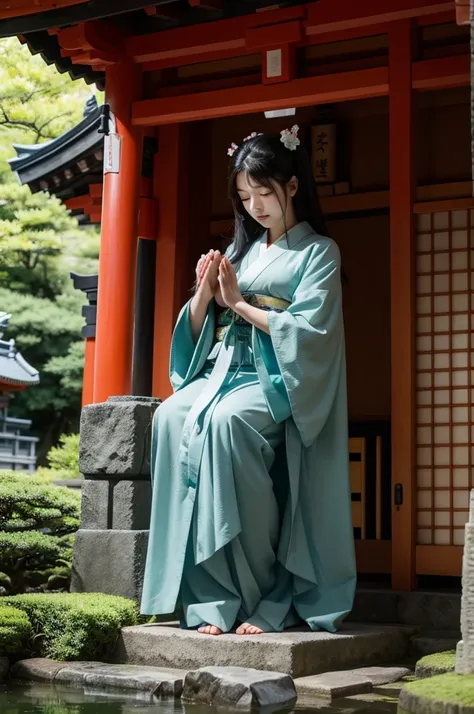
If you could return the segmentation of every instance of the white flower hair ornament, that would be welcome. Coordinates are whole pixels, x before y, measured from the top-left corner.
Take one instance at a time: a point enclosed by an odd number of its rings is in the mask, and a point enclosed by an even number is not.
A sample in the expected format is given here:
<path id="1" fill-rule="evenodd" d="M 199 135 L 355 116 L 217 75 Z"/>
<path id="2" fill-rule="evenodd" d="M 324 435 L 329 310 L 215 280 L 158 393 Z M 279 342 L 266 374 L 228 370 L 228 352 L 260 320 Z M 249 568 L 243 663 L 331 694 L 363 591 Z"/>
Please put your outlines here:
<path id="1" fill-rule="evenodd" d="M 299 126 L 295 124 L 289 129 L 285 129 L 280 132 L 281 136 L 281 141 L 288 150 L 294 151 L 300 144 L 300 140 L 298 137 Z"/>

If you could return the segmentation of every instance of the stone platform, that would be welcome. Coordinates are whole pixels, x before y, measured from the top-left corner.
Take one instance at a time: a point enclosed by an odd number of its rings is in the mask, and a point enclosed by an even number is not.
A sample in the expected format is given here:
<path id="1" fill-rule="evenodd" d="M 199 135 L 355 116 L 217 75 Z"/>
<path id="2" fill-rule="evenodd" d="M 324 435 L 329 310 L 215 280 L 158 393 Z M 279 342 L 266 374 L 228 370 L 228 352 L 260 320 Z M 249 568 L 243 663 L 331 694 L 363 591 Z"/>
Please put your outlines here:
<path id="1" fill-rule="evenodd" d="M 270 633 L 258 636 L 242 636 L 227 634 L 215 637 L 202 635 L 195 631 L 181 630 L 176 623 L 165 624 L 150 624 L 123 628 L 112 658 L 115 663 L 136 664 L 160 667 L 171 667 L 186 670 L 212 666 L 243 667 L 285 673 L 295 678 L 331 671 L 391 662 L 400 662 L 409 651 L 410 639 L 415 629 L 404 626 L 388 626 L 348 623 L 336 634 L 298 629 L 289 630 L 282 633 Z"/>

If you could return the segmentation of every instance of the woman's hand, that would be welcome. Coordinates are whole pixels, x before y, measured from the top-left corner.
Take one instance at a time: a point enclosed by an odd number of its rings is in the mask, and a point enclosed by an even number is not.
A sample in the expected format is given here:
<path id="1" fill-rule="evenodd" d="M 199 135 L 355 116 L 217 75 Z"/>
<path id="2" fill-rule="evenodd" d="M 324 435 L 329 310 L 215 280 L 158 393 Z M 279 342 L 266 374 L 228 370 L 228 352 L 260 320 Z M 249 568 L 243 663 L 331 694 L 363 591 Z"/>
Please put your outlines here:
<path id="1" fill-rule="evenodd" d="M 220 262 L 222 257 L 219 251 L 212 250 L 206 255 L 202 255 L 196 266 L 196 295 L 204 297 L 209 301 L 214 297 L 218 287 L 218 275 Z"/>
<path id="2" fill-rule="evenodd" d="M 219 267 L 218 281 L 222 298 L 225 305 L 233 309 L 237 303 L 243 300 L 243 298 L 239 288 L 235 271 L 228 259 L 224 255 L 221 259 Z"/>

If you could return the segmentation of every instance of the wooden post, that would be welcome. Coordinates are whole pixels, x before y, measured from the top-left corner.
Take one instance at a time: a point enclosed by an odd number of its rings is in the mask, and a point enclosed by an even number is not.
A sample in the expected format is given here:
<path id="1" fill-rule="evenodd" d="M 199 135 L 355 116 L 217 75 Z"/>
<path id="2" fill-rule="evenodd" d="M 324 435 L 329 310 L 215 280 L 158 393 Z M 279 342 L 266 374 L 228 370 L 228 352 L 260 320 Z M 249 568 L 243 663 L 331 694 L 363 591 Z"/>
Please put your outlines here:
<path id="1" fill-rule="evenodd" d="M 410 19 L 393 23 L 389 30 L 390 167 L 390 243 L 391 287 L 391 342 L 392 404 L 391 408 L 392 436 L 392 583 L 393 589 L 412 590 L 415 585 L 416 507 L 415 468 L 415 433 L 414 288 L 414 224 L 413 201 L 415 187 L 414 164 L 414 121 L 412 80 L 413 42 L 413 27 Z M 396 505 L 396 490 L 402 498 L 402 504 Z"/>
<path id="2" fill-rule="evenodd" d="M 117 132 L 121 138 L 120 168 L 118 173 L 106 173 L 104 179 L 99 275 L 94 396 L 94 402 L 105 401 L 109 396 L 129 395 L 131 391 L 134 312 L 137 245 L 137 223 L 142 151 L 142 132 L 132 127 L 130 122 L 132 102 L 141 96 L 141 70 L 130 60 L 123 60 L 107 68 L 106 76 L 106 100 L 116 118 Z"/>
<path id="3" fill-rule="evenodd" d="M 82 402 L 82 407 L 94 403 L 94 382 L 95 360 L 95 337 L 87 337 L 85 340 L 85 353 L 83 379 Z"/>
<path id="4" fill-rule="evenodd" d="M 153 388 L 152 395 L 164 399 L 172 393 L 169 377 L 169 363 L 171 338 L 177 316 L 186 299 L 186 293 L 192 286 L 186 284 L 188 262 L 188 249 L 190 216 L 188 208 L 188 193 L 189 125 L 174 124 L 160 127 L 158 134 L 158 152 L 155 157 L 154 180 L 154 194 L 158 201 L 158 233 L 156 259 L 155 310 L 153 364 Z"/>

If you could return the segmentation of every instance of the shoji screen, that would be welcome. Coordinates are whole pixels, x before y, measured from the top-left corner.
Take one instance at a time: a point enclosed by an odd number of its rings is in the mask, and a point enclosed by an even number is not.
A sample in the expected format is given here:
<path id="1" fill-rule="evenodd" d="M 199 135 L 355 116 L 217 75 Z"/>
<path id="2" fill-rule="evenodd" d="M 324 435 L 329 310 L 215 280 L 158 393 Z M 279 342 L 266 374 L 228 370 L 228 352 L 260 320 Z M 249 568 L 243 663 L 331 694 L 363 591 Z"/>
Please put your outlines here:
<path id="1" fill-rule="evenodd" d="M 473 355 L 473 289 L 474 210 L 455 210 L 447 212 L 421 214 L 417 216 L 416 295 L 416 371 L 417 477 L 417 542 L 421 545 L 463 545 L 464 525 L 468 518 L 469 489 L 474 487 L 473 460 L 473 415 L 472 398 L 474 366 Z"/>

